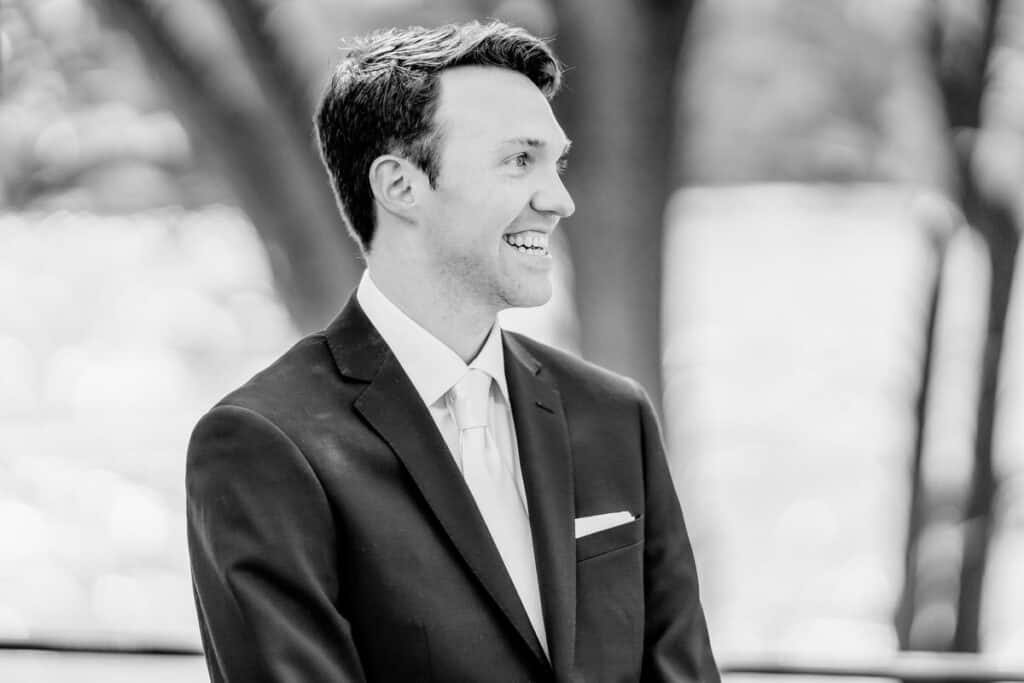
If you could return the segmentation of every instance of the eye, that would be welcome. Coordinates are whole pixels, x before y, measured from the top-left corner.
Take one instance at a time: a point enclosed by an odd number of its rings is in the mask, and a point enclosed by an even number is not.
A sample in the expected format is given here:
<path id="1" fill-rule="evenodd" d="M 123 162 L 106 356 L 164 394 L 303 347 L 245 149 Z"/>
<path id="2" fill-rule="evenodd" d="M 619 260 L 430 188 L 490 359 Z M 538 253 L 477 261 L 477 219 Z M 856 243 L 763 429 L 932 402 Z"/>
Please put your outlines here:
<path id="1" fill-rule="evenodd" d="M 531 164 L 532 160 L 530 153 L 525 151 L 508 158 L 507 163 L 508 163 L 517 169 L 525 169 Z"/>

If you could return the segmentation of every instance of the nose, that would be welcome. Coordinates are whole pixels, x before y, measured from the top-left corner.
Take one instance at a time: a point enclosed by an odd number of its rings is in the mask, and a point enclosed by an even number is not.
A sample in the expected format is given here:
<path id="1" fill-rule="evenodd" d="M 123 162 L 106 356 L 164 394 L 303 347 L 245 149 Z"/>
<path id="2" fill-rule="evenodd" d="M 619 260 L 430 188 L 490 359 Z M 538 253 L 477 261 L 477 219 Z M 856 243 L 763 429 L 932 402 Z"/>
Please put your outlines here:
<path id="1" fill-rule="evenodd" d="M 562 178 L 556 171 L 551 171 L 536 191 L 531 202 L 532 208 L 540 213 L 557 215 L 561 218 L 567 218 L 575 212 L 575 205 L 570 194 L 564 184 Z"/>

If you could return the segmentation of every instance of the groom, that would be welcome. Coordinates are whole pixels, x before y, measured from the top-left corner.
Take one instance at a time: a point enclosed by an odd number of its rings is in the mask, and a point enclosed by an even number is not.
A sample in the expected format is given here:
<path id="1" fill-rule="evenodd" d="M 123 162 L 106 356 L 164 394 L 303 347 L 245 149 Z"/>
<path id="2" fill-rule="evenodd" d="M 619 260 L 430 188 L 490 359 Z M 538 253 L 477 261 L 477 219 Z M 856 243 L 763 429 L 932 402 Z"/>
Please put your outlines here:
<path id="1" fill-rule="evenodd" d="M 497 326 L 496 315 L 502 308 L 541 305 L 551 296 L 550 234 L 575 208 L 560 178 L 570 144 L 547 103 L 560 86 L 561 69 L 546 43 L 506 24 L 471 24 L 372 33 L 351 48 L 325 89 L 316 119 L 322 155 L 348 227 L 362 248 L 368 266 L 356 292 L 327 329 L 306 338 L 203 416 L 192 436 L 187 464 L 188 536 L 198 614 L 210 675 L 214 682 L 500 681 L 719 681 L 699 597 L 694 561 L 651 406 L 639 384 Z"/>

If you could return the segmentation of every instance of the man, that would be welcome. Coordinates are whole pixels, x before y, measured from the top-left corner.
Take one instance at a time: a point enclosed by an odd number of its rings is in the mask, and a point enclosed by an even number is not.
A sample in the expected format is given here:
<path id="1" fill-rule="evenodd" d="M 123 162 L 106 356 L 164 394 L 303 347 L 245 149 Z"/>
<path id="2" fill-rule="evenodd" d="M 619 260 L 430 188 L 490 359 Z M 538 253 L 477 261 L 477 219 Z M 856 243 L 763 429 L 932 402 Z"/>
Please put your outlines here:
<path id="1" fill-rule="evenodd" d="M 202 417 L 190 443 L 187 477 L 189 543 L 201 632 L 213 681 L 316 681 L 718 681 L 699 598 L 694 562 L 650 403 L 637 384 L 497 326 L 496 313 L 507 306 L 538 306 L 551 296 L 549 235 L 575 209 L 559 175 L 569 143 L 547 104 L 560 83 L 560 69 L 547 45 L 519 29 L 477 23 L 433 29 L 412 28 L 373 34 L 351 48 L 327 87 L 316 119 L 322 154 L 348 226 L 362 247 L 368 268 L 353 298 L 326 330 L 305 339 Z"/>

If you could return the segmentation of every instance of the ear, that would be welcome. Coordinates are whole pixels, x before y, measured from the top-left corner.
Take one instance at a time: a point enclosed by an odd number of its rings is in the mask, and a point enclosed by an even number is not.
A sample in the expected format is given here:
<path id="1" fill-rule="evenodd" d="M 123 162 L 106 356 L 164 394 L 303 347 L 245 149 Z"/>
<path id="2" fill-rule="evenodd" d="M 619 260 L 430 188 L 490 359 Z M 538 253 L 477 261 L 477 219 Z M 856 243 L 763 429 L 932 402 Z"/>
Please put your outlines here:
<path id="1" fill-rule="evenodd" d="M 409 218 L 409 214 L 416 204 L 416 176 L 418 171 L 408 160 L 389 154 L 378 156 L 372 163 L 369 172 L 370 187 L 377 202 L 387 211 L 400 217 Z"/>

